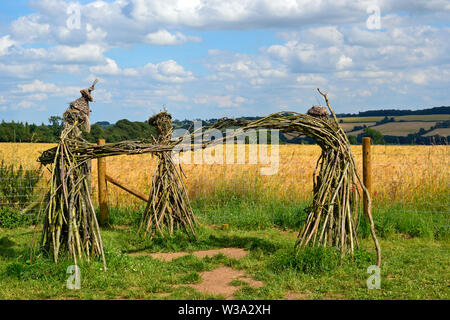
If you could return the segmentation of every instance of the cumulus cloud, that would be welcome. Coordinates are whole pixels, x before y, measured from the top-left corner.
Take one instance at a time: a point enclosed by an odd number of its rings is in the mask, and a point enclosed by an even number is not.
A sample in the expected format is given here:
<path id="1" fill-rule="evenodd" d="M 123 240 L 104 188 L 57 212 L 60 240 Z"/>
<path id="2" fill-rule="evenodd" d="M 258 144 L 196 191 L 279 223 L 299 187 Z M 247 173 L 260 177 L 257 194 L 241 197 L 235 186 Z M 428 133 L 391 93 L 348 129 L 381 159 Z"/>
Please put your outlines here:
<path id="1" fill-rule="evenodd" d="M 385 31 L 373 32 L 362 26 L 355 26 L 351 28 L 323 27 L 313 27 L 306 29 L 284 44 L 270 46 L 264 50 L 269 56 L 286 64 L 295 72 L 333 72 L 351 69 L 373 71 L 411 67 L 420 67 L 449 62 L 450 43 L 446 40 L 450 37 L 450 29 L 427 26 L 407 26 L 391 28 Z M 327 33 L 326 37 L 316 37 Z"/>
<path id="2" fill-rule="evenodd" d="M 299 87 L 304 88 L 315 88 L 326 85 L 329 82 L 324 77 L 317 74 L 303 74 L 296 77 L 296 80 L 299 85 Z"/>
<path id="3" fill-rule="evenodd" d="M 150 63 L 143 67 L 139 69 L 140 74 L 144 76 L 150 76 L 155 80 L 163 82 L 176 83 L 180 83 L 187 82 L 195 80 L 195 77 L 191 71 L 185 71 L 184 67 L 180 65 L 174 60 L 169 60 L 154 64 Z"/>
<path id="4" fill-rule="evenodd" d="M 15 94 L 26 94 L 30 100 L 44 100 L 48 98 L 48 96 L 69 97 L 75 96 L 79 94 L 80 88 L 75 86 L 71 86 L 57 85 L 53 83 L 44 82 L 40 80 L 36 80 L 26 83 L 21 83 L 17 85 L 17 89 L 11 91 Z"/>
<path id="5" fill-rule="evenodd" d="M 36 14 L 31 14 L 33 15 L 23 16 L 12 22 L 11 27 L 11 32 L 14 36 L 16 38 L 22 41 L 26 42 L 47 40 L 47 36 L 49 35 L 50 31 L 50 24 L 46 23 L 39 24 L 40 16 Z"/>
<path id="6" fill-rule="evenodd" d="M 207 95 L 199 95 L 194 98 L 194 102 L 198 104 L 207 105 L 211 107 L 228 108 L 238 107 L 243 103 L 247 101 L 247 99 L 240 96 L 222 95 L 217 95 L 213 96 Z"/>
<path id="7" fill-rule="evenodd" d="M 162 29 L 155 32 L 147 34 L 145 37 L 145 43 L 152 45 L 180 45 L 185 43 L 189 41 L 196 42 L 201 42 L 201 38 L 192 36 L 186 36 L 179 32 L 173 34 L 166 30 Z"/>
<path id="8" fill-rule="evenodd" d="M 181 83 L 195 80 L 195 75 L 191 72 L 186 70 L 174 60 L 169 60 L 158 63 L 157 64 L 149 63 L 142 67 L 121 69 L 113 59 L 107 58 L 105 60 L 105 64 L 93 66 L 89 68 L 90 72 L 94 75 L 107 76 L 124 76 L 135 77 L 150 78 L 156 81 L 166 83 Z"/>
<path id="9" fill-rule="evenodd" d="M 270 0 L 231 0 L 227 1 L 217 0 L 194 0 L 190 1 L 178 0 L 167 1 L 147 0 L 130 0 L 124 10 L 130 17 L 142 22 L 153 22 L 159 24 L 184 26 L 193 28 L 216 29 L 240 29 L 278 27 L 296 27 L 320 23 L 326 23 L 339 24 L 364 21 L 367 17 L 366 9 L 373 4 L 373 0 L 354 1 L 310 0 L 297 1 L 285 0 L 274 1 Z M 377 2 L 384 14 L 395 12 L 404 12 L 414 14 L 425 14 L 436 11 L 449 12 L 450 6 L 446 0 L 424 1 L 403 1 L 385 0 Z"/>
<path id="10" fill-rule="evenodd" d="M 54 47 L 49 50 L 48 56 L 51 61 L 59 63 L 97 63 L 105 60 L 103 55 L 106 49 L 100 45 L 92 44 L 84 44 L 76 47 L 63 45 Z"/>
<path id="11" fill-rule="evenodd" d="M 9 49 L 15 45 L 16 43 L 16 41 L 12 40 L 10 36 L 11 35 L 5 35 L 7 36 L 0 37 L 0 56 L 5 55 L 9 53 Z"/>
<path id="12" fill-rule="evenodd" d="M 31 83 L 23 84 L 19 84 L 18 87 L 21 91 L 23 93 L 31 93 L 40 92 L 44 93 L 49 92 L 55 92 L 59 90 L 61 90 L 54 84 L 50 83 L 46 83 L 42 81 L 38 80 L 36 80 Z"/>
<path id="13" fill-rule="evenodd" d="M 128 69 L 122 70 L 113 59 L 107 58 L 105 60 L 105 64 L 93 66 L 89 68 L 89 69 L 92 74 L 99 75 L 107 75 L 114 76 L 125 75 L 132 76 L 137 75 L 137 71 L 132 69 Z"/>
<path id="14" fill-rule="evenodd" d="M 283 65 L 276 65 L 266 57 L 250 55 L 248 54 L 233 53 L 217 50 L 213 50 L 209 52 L 209 56 L 206 64 L 213 74 L 208 79 L 216 81 L 225 81 L 233 79 L 246 79 L 253 85 L 257 86 L 270 83 L 275 82 L 288 77 L 288 69 Z"/>
<path id="15" fill-rule="evenodd" d="M 138 0 L 84 1 L 80 5 L 80 28 L 70 28 L 67 23 L 69 0 L 30 0 L 32 14 L 20 16 L 4 29 L 6 33 L 0 35 L 0 77 L 5 84 L 0 93 L 12 105 L 37 110 L 40 102 L 57 98 L 72 99 L 79 95 L 80 83 L 89 82 L 98 76 L 104 88 L 96 92 L 103 101 L 131 109 L 135 106 L 144 113 L 167 102 L 180 109 L 188 102 L 192 109 L 186 116 L 197 110 L 208 112 L 216 106 L 222 114 L 241 111 L 249 114 L 274 112 L 270 106 L 287 108 L 317 102 L 308 98 L 318 85 L 335 96 L 337 106 L 357 106 L 426 101 L 445 101 L 450 79 L 450 29 L 446 23 L 450 20 L 450 4 L 444 0 L 381 0 L 377 1 L 381 11 L 381 30 L 369 30 L 366 25 L 367 9 L 373 0 L 354 1 L 310 0 L 299 1 L 243 0 Z M 229 47 L 211 37 L 224 32 L 239 34 L 235 41 L 232 36 Z M 126 50 L 133 51 L 129 58 Z M 184 55 L 184 46 L 189 46 Z"/>

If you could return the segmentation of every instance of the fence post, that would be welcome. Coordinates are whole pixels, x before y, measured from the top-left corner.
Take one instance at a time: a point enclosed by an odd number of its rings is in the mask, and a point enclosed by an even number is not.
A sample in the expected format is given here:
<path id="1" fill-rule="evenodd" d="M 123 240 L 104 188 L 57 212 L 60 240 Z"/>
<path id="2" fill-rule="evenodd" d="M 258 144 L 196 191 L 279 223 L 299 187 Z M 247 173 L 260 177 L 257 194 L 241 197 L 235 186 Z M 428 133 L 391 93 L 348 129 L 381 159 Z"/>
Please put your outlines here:
<path id="1" fill-rule="evenodd" d="M 108 205 L 107 192 L 106 169 L 106 158 L 97 158 L 98 170 L 98 193 L 99 197 L 100 217 L 100 225 L 105 225 L 108 219 L 109 215 Z M 99 145 L 105 145 L 105 139 L 99 139 L 97 143 Z"/>
<path id="2" fill-rule="evenodd" d="M 372 195 L 371 174 L 372 169 L 371 166 L 371 138 L 369 137 L 365 137 L 362 139 L 363 145 L 362 143 L 363 151 L 363 182 L 369 194 Z M 363 193 L 363 196 L 364 212 L 367 217 L 369 208 L 368 209 L 369 202 L 368 204 L 368 199 L 365 193 Z"/>

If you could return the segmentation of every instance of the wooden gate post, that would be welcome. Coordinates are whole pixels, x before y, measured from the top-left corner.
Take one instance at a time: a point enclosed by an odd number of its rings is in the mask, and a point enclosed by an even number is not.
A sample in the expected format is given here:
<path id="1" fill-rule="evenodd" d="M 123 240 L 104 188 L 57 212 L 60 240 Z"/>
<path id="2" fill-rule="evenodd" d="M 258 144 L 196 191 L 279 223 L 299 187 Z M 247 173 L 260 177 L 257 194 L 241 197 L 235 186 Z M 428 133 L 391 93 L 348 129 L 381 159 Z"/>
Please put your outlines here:
<path id="1" fill-rule="evenodd" d="M 108 203 L 107 192 L 106 169 L 106 158 L 97 158 L 98 168 L 98 193 L 99 197 L 100 217 L 100 225 L 105 225 L 109 217 Z M 105 140 L 100 138 L 97 143 L 99 145 L 105 145 Z"/>
<path id="2" fill-rule="evenodd" d="M 362 139 L 363 145 L 362 144 L 363 150 L 363 182 L 370 196 L 371 194 L 372 196 L 371 174 L 372 169 L 371 166 L 371 138 L 369 137 L 365 137 Z M 368 214 L 369 207 L 368 199 L 365 193 L 363 193 L 364 212 L 367 217 Z"/>

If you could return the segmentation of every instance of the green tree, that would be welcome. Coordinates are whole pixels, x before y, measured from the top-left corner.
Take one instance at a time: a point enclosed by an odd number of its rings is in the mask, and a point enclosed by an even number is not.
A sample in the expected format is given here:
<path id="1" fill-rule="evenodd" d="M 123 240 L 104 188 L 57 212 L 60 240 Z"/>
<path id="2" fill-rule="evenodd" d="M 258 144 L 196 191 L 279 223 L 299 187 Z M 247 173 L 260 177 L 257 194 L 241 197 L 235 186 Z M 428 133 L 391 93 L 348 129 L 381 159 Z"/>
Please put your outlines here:
<path id="1" fill-rule="evenodd" d="M 356 145 L 358 143 L 357 140 L 356 136 L 350 135 L 348 137 L 349 142 L 351 143 L 349 144 Z"/>
<path id="2" fill-rule="evenodd" d="M 372 143 L 375 144 L 386 144 L 382 133 L 374 129 L 370 128 L 365 128 L 363 131 L 362 137 L 369 137 L 372 139 Z"/>
<path id="3" fill-rule="evenodd" d="M 61 135 L 62 129 L 62 121 L 63 119 L 59 116 L 51 116 L 49 119 L 49 121 L 50 127 L 55 138 L 59 137 Z"/>

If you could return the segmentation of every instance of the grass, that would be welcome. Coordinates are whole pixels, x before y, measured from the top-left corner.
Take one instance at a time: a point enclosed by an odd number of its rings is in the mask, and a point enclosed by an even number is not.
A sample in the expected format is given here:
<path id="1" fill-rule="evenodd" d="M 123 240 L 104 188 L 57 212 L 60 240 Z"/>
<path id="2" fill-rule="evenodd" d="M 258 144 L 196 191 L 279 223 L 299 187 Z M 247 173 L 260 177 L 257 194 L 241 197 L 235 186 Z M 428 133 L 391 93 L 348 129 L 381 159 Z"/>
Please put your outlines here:
<path id="1" fill-rule="evenodd" d="M 66 289 L 67 267 L 72 264 L 71 259 L 63 259 L 56 265 L 44 256 L 40 256 L 34 264 L 29 261 L 29 245 L 33 230 L 28 227 L 0 230 L 0 299 L 215 299 L 224 297 L 199 293 L 187 284 L 201 282 L 200 273 L 223 265 L 242 270 L 256 280 L 264 281 L 264 285 L 258 289 L 248 286 L 241 287 L 234 296 L 238 299 L 284 299 L 288 293 L 301 293 L 305 299 L 449 299 L 448 264 L 450 258 L 449 233 L 449 215 L 438 203 L 419 206 L 383 205 L 375 208 L 374 215 L 383 251 L 381 290 L 370 290 L 366 289 L 367 268 L 375 259 L 373 244 L 361 225 L 361 249 L 357 251 L 353 259 L 340 260 L 333 249 L 310 249 L 294 252 L 293 247 L 299 226 L 305 217 L 304 204 L 275 203 L 266 207 L 264 203 L 249 203 L 245 200 L 232 202 L 223 206 L 209 207 L 207 199 L 194 202 L 194 211 L 201 222 L 197 240 L 191 240 L 182 232 L 168 238 L 143 239 L 136 234 L 139 218 L 139 210 L 112 209 L 110 225 L 102 231 L 108 268 L 105 272 L 100 261 L 80 264 L 82 277 L 80 290 L 74 291 Z M 235 247 L 247 249 L 250 253 L 242 259 L 232 259 L 220 254 L 210 258 L 200 258 L 190 255 L 165 263 L 148 256 L 129 255 L 136 252 L 167 252 L 204 250 L 223 247 Z M 221 228 L 222 223 L 228 223 L 228 228 Z"/>

